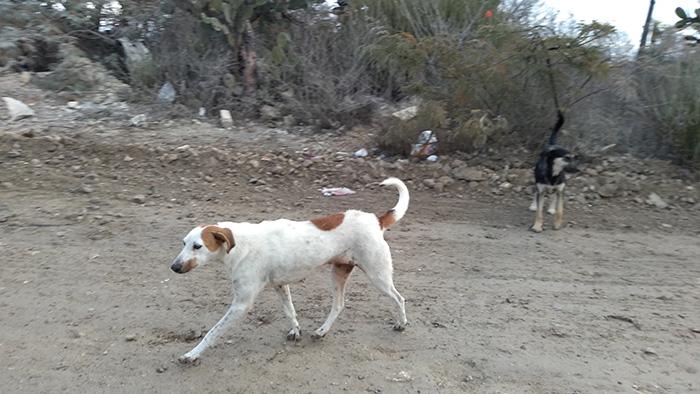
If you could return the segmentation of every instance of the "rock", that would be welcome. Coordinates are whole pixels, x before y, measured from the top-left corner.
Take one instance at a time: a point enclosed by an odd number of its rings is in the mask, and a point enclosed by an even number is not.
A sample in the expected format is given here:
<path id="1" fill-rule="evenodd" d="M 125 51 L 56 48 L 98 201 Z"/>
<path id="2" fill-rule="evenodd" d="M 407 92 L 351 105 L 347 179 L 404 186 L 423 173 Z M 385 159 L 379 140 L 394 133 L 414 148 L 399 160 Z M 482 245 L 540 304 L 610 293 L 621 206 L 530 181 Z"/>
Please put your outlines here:
<path id="1" fill-rule="evenodd" d="M 162 373 L 166 371 L 167 371 L 167 369 L 169 368 L 161 366 L 163 367 L 160 367 L 156 368 L 156 372 L 158 373 Z"/>
<path id="2" fill-rule="evenodd" d="M 413 119 L 417 114 L 418 110 L 418 106 L 411 106 L 396 112 L 392 113 L 392 116 L 399 119 L 399 120 L 406 121 Z"/>
<path id="3" fill-rule="evenodd" d="M 398 373 L 392 376 L 387 377 L 388 380 L 395 382 L 409 382 L 413 380 L 409 373 L 405 371 L 399 371 Z"/>
<path id="4" fill-rule="evenodd" d="M 7 152 L 7 156 L 10 158 L 17 158 L 22 156 L 22 153 L 19 151 L 15 150 L 11 150 Z"/>
<path id="5" fill-rule="evenodd" d="M 647 347 L 643 349 L 642 350 L 645 355 L 652 355 L 656 356 L 657 354 L 657 353 L 654 349 L 650 347 Z"/>
<path id="6" fill-rule="evenodd" d="M 267 105 L 265 105 L 260 108 L 260 113 L 261 119 L 266 120 L 264 121 L 276 120 L 280 118 L 281 118 L 281 116 L 280 112 L 277 108 Z"/>
<path id="7" fill-rule="evenodd" d="M 598 193 L 601 197 L 606 198 L 610 198 L 615 197 L 619 195 L 621 191 L 619 186 L 617 184 L 613 183 L 607 183 L 603 185 L 598 189 Z"/>
<path id="8" fill-rule="evenodd" d="M 35 115 L 35 112 L 28 106 L 22 102 L 18 100 L 8 97 L 2 97 L 8 109 L 11 121 L 19 120 L 25 118 L 31 117 Z"/>
<path id="9" fill-rule="evenodd" d="M 32 75 L 30 72 L 24 71 L 20 73 L 20 82 L 25 85 L 29 83 L 31 80 Z"/>
<path id="10" fill-rule="evenodd" d="M 511 189 L 513 185 L 511 183 L 507 182 L 504 182 L 499 185 L 499 187 L 500 189 L 507 190 Z"/>
<path id="11" fill-rule="evenodd" d="M 436 184 L 436 181 L 433 179 L 424 179 L 423 182 L 424 185 L 432 189 L 435 188 Z"/>
<path id="12" fill-rule="evenodd" d="M 448 176 L 441 176 L 438 180 L 438 182 L 446 186 L 448 186 L 454 183 L 455 181 L 452 177 Z"/>
<path id="13" fill-rule="evenodd" d="M 220 114 L 221 126 L 225 128 L 228 128 L 233 126 L 233 121 L 229 110 L 220 110 Z"/>
<path id="14" fill-rule="evenodd" d="M 88 185 L 82 185 L 78 190 L 78 192 L 86 194 L 89 194 L 94 192 L 94 188 Z"/>
<path id="15" fill-rule="evenodd" d="M 284 126 L 288 127 L 292 127 L 296 125 L 297 125 L 297 121 L 295 117 L 292 115 L 287 115 L 283 117 L 283 122 Z"/>
<path id="16" fill-rule="evenodd" d="M 157 97 L 157 101 L 160 103 L 170 103 L 174 102 L 176 96 L 176 92 L 174 86 L 167 80 L 162 86 L 159 91 Z"/>
<path id="17" fill-rule="evenodd" d="M 134 160 L 133 158 L 128 155 L 126 155 L 123 160 L 125 162 L 130 162 Z"/>
<path id="18" fill-rule="evenodd" d="M 147 198 L 143 195 L 139 194 L 132 197 L 131 201 L 138 204 L 142 204 L 145 203 L 146 199 Z"/>
<path id="19" fill-rule="evenodd" d="M 67 108 L 72 109 L 78 109 L 79 105 L 79 102 L 77 101 L 69 101 L 67 104 Z"/>
<path id="20" fill-rule="evenodd" d="M 136 336 L 134 335 L 128 335 L 125 337 L 125 341 L 130 342 L 136 341 Z"/>
<path id="21" fill-rule="evenodd" d="M 146 122 L 147 118 L 148 117 L 144 114 L 140 114 L 135 116 L 134 116 L 130 119 L 130 123 L 131 125 L 136 127 L 141 125 Z"/>
<path id="22" fill-rule="evenodd" d="M 452 169 L 454 169 L 467 166 L 467 165 L 464 161 L 457 159 L 453 160 L 449 163 L 449 164 Z"/>
<path id="23" fill-rule="evenodd" d="M 363 148 L 362 148 L 354 152 L 353 156 L 357 158 L 360 158 L 367 157 L 369 153 L 367 149 Z"/>
<path id="24" fill-rule="evenodd" d="M 646 200 L 647 204 L 655 206 L 660 209 L 664 209 L 668 208 L 669 205 L 664 201 L 657 194 L 652 192 L 652 194 L 651 192 Z"/>
<path id="25" fill-rule="evenodd" d="M 594 177 L 598 176 L 598 171 L 597 171 L 593 168 L 586 168 L 583 170 L 584 174 Z"/>
<path id="26" fill-rule="evenodd" d="M 166 154 L 160 157 L 160 160 L 167 163 L 171 163 L 179 159 L 179 157 L 177 154 L 173 153 L 169 154 Z"/>
<path id="27" fill-rule="evenodd" d="M 486 176 L 483 171 L 479 170 L 475 168 L 467 167 L 461 167 L 456 169 L 453 169 L 451 174 L 454 178 L 465 181 L 472 182 L 477 182 L 486 180 Z"/>
<path id="28" fill-rule="evenodd" d="M 117 41 L 121 44 L 125 59 L 125 64 L 130 73 L 141 71 L 151 63 L 152 57 L 147 47 L 141 41 L 131 41 L 125 37 L 121 37 Z"/>

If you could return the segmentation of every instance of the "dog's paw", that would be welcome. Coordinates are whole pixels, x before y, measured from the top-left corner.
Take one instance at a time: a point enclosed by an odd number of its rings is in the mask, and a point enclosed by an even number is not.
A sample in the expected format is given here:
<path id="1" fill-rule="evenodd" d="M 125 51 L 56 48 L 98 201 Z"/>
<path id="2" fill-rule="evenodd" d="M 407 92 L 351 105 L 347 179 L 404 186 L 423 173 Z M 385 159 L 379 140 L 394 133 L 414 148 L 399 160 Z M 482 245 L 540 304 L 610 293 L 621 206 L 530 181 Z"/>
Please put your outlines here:
<path id="1" fill-rule="evenodd" d="M 536 233 L 541 233 L 543 230 L 542 225 L 534 225 L 529 229 L 532 231 Z"/>
<path id="2" fill-rule="evenodd" d="M 319 340 L 323 338 L 326 334 L 327 333 L 320 330 L 316 330 L 311 334 L 311 338 L 314 340 Z"/>
<path id="3" fill-rule="evenodd" d="M 559 230 L 563 227 L 563 223 L 555 222 L 553 226 L 554 231 L 555 230 Z"/>
<path id="4" fill-rule="evenodd" d="M 531 204 L 528 208 L 529 211 L 534 212 L 537 210 L 537 205 L 533 203 L 534 204 Z"/>
<path id="5" fill-rule="evenodd" d="M 293 329 L 291 329 L 288 333 L 286 337 L 288 341 L 300 341 L 301 339 L 301 330 L 297 328 Z"/>
<path id="6" fill-rule="evenodd" d="M 547 211 L 548 214 L 550 215 L 554 215 L 556 211 L 556 209 L 554 208 L 549 208 Z"/>
<path id="7" fill-rule="evenodd" d="M 191 355 L 188 353 L 178 358 L 178 362 L 182 364 L 191 365 L 199 365 L 200 360 L 199 356 Z"/>
<path id="8" fill-rule="evenodd" d="M 393 325 L 393 330 L 398 332 L 402 332 L 406 329 L 407 323 L 398 323 L 398 322 Z"/>

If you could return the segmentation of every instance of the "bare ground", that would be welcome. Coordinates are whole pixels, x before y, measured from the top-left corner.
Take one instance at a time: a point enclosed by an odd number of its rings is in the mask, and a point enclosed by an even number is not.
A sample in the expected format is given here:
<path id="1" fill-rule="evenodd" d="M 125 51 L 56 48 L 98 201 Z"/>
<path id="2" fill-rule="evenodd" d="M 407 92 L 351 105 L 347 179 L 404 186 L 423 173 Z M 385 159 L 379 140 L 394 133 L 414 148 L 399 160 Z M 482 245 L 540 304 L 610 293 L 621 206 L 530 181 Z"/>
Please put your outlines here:
<path id="1" fill-rule="evenodd" d="M 385 235 L 394 253 L 396 286 L 406 299 L 410 326 L 402 334 L 392 331 L 390 301 L 371 287 L 362 273 L 354 274 L 349 285 L 346 308 L 327 337 L 314 343 L 306 334 L 299 344 L 285 341 L 287 322 L 272 291 L 264 292 L 248 315 L 193 367 L 183 367 L 174 361 L 220 318 L 228 306 L 230 289 L 223 267 L 209 266 L 186 275 L 172 274 L 168 264 L 179 251 L 181 238 L 194 224 L 223 220 L 304 219 L 349 208 L 380 212 L 394 204 L 394 194 L 368 186 L 352 196 L 337 198 L 322 197 L 317 189 L 327 178 L 343 183 L 343 169 L 355 161 L 292 174 L 267 174 L 263 183 L 251 178 L 246 155 L 211 161 L 214 152 L 167 162 L 161 155 L 182 144 L 195 144 L 201 153 L 211 147 L 228 152 L 293 152 L 304 145 L 350 151 L 360 145 L 345 138 L 270 137 L 270 133 L 223 132 L 206 126 L 174 126 L 141 130 L 113 127 L 68 129 L 34 128 L 30 138 L 20 137 L 18 128 L 0 138 L 0 252 L 3 257 L 0 286 L 0 385 L 4 392 L 375 392 L 598 393 L 604 392 L 683 393 L 700 392 L 700 242 L 700 214 L 696 208 L 662 210 L 632 205 L 622 200 L 608 200 L 596 206 L 569 206 L 567 229 L 536 234 L 526 231 L 531 218 L 525 193 L 499 197 L 461 188 L 445 193 L 412 190 L 412 204 L 406 218 Z M 331 302 L 327 273 L 323 272 L 291 287 L 302 329 L 307 335 L 324 321 Z M 431 173 L 430 168 L 417 164 L 406 172 Z M 389 170 L 373 174 L 373 181 L 380 181 Z"/>

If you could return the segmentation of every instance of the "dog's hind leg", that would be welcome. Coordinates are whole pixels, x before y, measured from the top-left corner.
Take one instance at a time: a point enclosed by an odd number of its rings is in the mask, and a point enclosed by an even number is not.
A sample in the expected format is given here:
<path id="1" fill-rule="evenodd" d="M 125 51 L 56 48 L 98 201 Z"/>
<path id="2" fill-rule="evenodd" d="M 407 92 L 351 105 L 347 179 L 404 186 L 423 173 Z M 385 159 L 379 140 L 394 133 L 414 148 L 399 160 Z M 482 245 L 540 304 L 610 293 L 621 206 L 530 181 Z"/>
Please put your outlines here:
<path id="1" fill-rule="evenodd" d="M 550 198 L 551 198 L 550 204 L 548 209 L 547 212 L 549 215 L 553 215 L 556 213 L 556 209 L 558 201 L 558 193 L 552 193 Z"/>
<path id="2" fill-rule="evenodd" d="M 533 194 L 533 200 L 528 209 L 530 210 L 528 211 L 535 212 L 537 209 L 537 190 L 535 190 L 535 191 Z"/>
<path id="3" fill-rule="evenodd" d="M 564 197 L 564 188 L 562 184 L 562 187 L 558 188 L 556 192 L 556 208 L 553 229 L 557 230 L 561 228 L 563 224 Z"/>
<path id="4" fill-rule="evenodd" d="M 397 319 L 393 328 L 397 331 L 402 331 L 406 328 L 407 322 L 405 307 L 405 299 L 396 289 L 393 282 L 392 273 L 392 260 L 388 244 L 382 239 L 381 249 L 381 253 L 374 253 L 369 256 L 369 259 L 364 258 L 357 261 L 359 267 L 365 272 L 372 283 L 375 287 L 390 297 L 396 306 L 396 311 Z"/>
<path id="5" fill-rule="evenodd" d="M 537 204 L 536 214 L 535 217 L 535 221 L 531 229 L 533 231 L 538 233 L 543 231 L 543 223 L 544 219 L 543 215 L 544 203 L 544 188 L 538 184 L 536 187 L 536 192 L 535 197 Z"/>
<path id="6" fill-rule="evenodd" d="M 317 339 L 321 338 L 326 335 L 344 307 L 345 297 L 345 289 L 347 281 L 355 265 L 342 261 L 336 261 L 331 263 L 331 274 L 334 287 L 333 302 L 331 310 L 325 322 L 312 334 L 312 338 Z"/>
<path id="7" fill-rule="evenodd" d="M 291 322 L 292 326 L 287 335 L 287 340 L 297 341 L 301 339 L 301 332 L 299 324 L 296 317 L 296 313 L 292 302 L 290 290 L 289 285 L 284 285 L 280 286 L 276 286 L 275 290 L 280 300 L 285 314 Z"/>

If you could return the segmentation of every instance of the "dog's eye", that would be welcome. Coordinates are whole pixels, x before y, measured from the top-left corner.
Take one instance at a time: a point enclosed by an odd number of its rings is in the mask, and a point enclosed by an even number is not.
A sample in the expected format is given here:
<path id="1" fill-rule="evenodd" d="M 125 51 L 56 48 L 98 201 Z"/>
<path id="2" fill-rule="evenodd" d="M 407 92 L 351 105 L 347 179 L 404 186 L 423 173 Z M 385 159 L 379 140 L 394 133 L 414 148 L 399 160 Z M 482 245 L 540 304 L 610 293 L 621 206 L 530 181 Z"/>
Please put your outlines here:
<path id="1" fill-rule="evenodd" d="M 195 244 L 193 246 L 194 249 L 200 249 L 202 246 L 203 245 Z"/>

